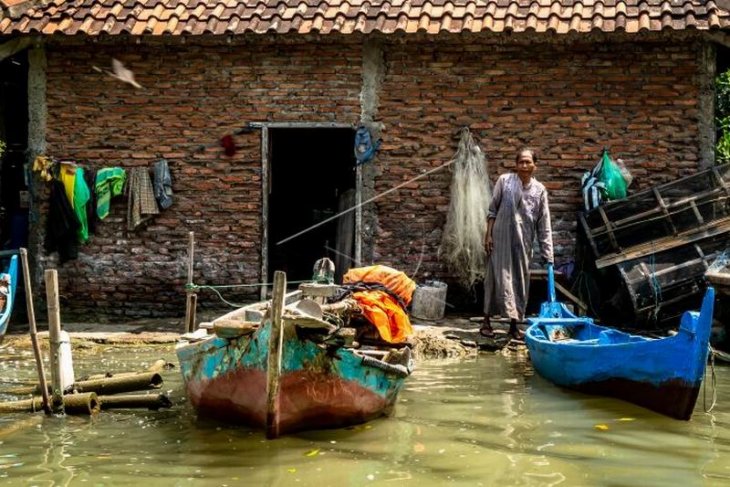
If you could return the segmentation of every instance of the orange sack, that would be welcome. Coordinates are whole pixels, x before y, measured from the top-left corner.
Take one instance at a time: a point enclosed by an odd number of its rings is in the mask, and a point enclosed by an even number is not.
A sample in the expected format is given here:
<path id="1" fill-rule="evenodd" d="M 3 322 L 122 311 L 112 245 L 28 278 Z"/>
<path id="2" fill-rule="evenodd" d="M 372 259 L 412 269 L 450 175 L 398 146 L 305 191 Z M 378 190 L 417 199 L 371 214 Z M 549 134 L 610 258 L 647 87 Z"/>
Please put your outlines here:
<path id="1" fill-rule="evenodd" d="M 370 266 L 350 269 L 343 277 L 343 284 L 350 284 L 360 282 L 381 284 L 394 294 L 401 298 L 407 307 L 410 303 L 417 284 L 404 273 L 384 265 L 374 265 Z"/>
<path id="2" fill-rule="evenodd" d="M 362 310 L 363 315 L 376 327 L 382 339 L 390 343 L 400 343 L 406 340 L 413 332 L 410 321 L 406 313 L 394 298 L 384 291 L 374 290 L 353 293 L 352 296 L 357 302 Z"/>

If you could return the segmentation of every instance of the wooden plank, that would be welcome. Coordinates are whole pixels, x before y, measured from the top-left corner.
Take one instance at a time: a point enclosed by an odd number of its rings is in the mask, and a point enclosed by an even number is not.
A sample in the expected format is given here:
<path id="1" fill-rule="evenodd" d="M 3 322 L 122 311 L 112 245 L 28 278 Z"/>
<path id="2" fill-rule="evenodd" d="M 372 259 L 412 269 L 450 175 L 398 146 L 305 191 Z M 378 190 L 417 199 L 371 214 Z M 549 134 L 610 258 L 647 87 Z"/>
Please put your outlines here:
<path id="1" fill-rule="evenodd" d="M 608 219 L 606 215 L 603 207 L 599 206 L 598 210 L 601 217 L 604 222 L 607 233 L 612 246 L 614 249 L 618 250 L 621 248 L 618 243 L 612 230 L 612 224 Z"/>
<path id="2" fill-rule="evenodd" d="M 196 314 L 197 300 L 197 296 L 190 287 L 186 291 L 185 331 L 186 333 L 190 333 L 195 330 Z M 194 267 L 194 232 L 189 232 L 188 251 L 187 280 L 188 287 L 193 285 Z"/>
<path id="3" fill-rule="evenodd" d="M 642 244 L 634 246 L 622 252 L 607 255 L 596 260 L 596 267 L 600 269 L 611 265 L 615 265 L 625 261 L 643 257 L 698 241 L 707 238 L 716 236 L 730 232 L 730 216 L 720 220 L 709 223 L 700 228 L 674 236 L 670 236 Z"/>
<path id="4" fill-rule="evenodd" d="M 272 301 L 270 312 L 271 328 L 268 346 L 267 375 L 267 401 L 266 434 L 267 438 L 272 439 L 279 437 L 280 401 L 280 388 L 281 360 L 283 341 L 283 320 L 284 298 L 286 287 L 286 274 L 281 271 L 275 271 Z"/>
<path id="5" fill-rule="evenodd" d="M 671 215 L 664 200 L 659 192 L 656 188 L 653 188 L 653 192 L 661 210 L 667 220 L 668 221 L 674 235 L 678 233 L 677 229 L 674 224 L 671 218 Z"/>
<path id="6" fill-rule="evenodd" d="M 269 198 L 271 190 L 271 177 L 269 137 L 268 126 L 262 126 L 261 137 L 261 158 L 262 180 L 262 222 L 261 229 L 262 233 L 261 238 L 261 274 L 260 281 L 263 283 L 260 288 L 260 299 L 264 301 L 267 297 L 267 288 L 269 261 L 269 226 L 268 222 L 269 216 Z"/>
<path id="7" fill-rule="evenodd" d="M 63 392 L 61 374 L 62 374 L 59 354 L 61 325 L 60 318 L 60 313 L 57 270 L 53 269 L 48 269 L 44 273 L 45 277 L 48 318 L 50 350 L 51 378 L 51 412 L 54 414 L 64 414 Z"/>
<path id="8" fill-rule="evenodd" d="M 696 204 L 696 200 L 693 200 L 689 203 L 692 210 L 700 225 L 703 225 L 705 222 L 703 217 L 699 211 Z"/>
<path id="9" fill-rule="evenodd" d="M 610 228 L 608 228 L 607 224 L 590 229 L 590 233 L 595 236 L 601 235 L 609 232 L 611 228 L 618 229 L 632 225 L 644 224 L 656 219 L 653 215 L 661 214 L 664 217 L 664 213 L 660 207 L 655 207 L 632 215 L 621 220 L 609 221 Z M 669 215 L 683 211 L 685 206 L 690 206 L 698 200 L 703 200 L 703 204 L 717 202 L 726 199 L 721 189 L 715 189 L 702 193 L 696 194 L 665 205 Z M 602 207 L 606 210 L 611 210 L 610 202 Z M 620 202 L 631 202 L 624 200 L 620 200 Z M 708 196 L 713 198 L 705 200 Z"/>
<path id="10" fill-rule="evenodd" d="M 726 286 L 730 286 L 730 274 L 726 273 L 716 272 L 706 272 L 705 277 L 713 284 L 717 284 Z"/>
<path id="11" fill-rule="evenodd" d="M 576 296 L 569 291 L 569 290 L 559 283 L 555 282 L 555 286 L 558 291 L 567 298 L 577 307 L 579 311 L 579 315 L 586 315 L 588 311 L 588 308 L 586 304 Z"/>

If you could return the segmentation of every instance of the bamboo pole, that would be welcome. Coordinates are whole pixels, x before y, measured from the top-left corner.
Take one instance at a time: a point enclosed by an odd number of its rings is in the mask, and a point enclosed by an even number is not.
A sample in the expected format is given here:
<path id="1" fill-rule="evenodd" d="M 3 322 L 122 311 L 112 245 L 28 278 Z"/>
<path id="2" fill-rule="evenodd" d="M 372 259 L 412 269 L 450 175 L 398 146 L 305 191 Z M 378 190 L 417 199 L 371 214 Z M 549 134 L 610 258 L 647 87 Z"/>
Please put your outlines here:
<path id="1" fill-rule="evenodd" d="M 272 303 L 269 316 L 271 329 L 268 346 L 267 377 L 267 401 L 266 434 L 267 438 L 272 439 L 279 437 L 280 401 L 279 395 L 280 389 L 281 357 L 283 338 L 283 316 L 284 298 L 286 291 L 286 274 L 281 271 L 275 271 L 274 276 Z"/>
<path id="2" fill-rule="evenodd" d="M 38 341 L 32 293 L 29 267 L 27 253 L 27 249 L 21 247 L 20 252 L 23 270 L 25 289 L 25 295 L 31 340 L 39 378 L 39 383 L 43 401 L 42 406 L 43 410 L 49 415 L 51 410 L 48 391 L 40 348 Z"/>
<path id="3" fill-rule="evenodd" d="M 160 388 L 163 382 L 162 378 L 159 373 L 153 372 L 144 372 L 132 375 L 126 375 L 119 377 L 111 376 L 113 377 L 76 382 L 73 387 L 76 392 L 94 392 L 106 395 L 135 391 Z"/>
<path id="4" fill-rule="evenodd" d="M 61 396 L 64 404 L 64 409 L 67 414 L 93 414 L 99 411 L 99 402 L 96 394 L 92 392 L 79 394 L 72 394 Z M 35 412 L 42 410 L 44 398 L 40 396 L 37 396 L 27 400 L 7 402 L 0 403 L 0 413 Z"/>
<path id="5" fill-rule="evenodd" d="M 63 390 L 61 380 L 62 374 L 59 354 L 60 344 L 60 333 L 61 331 L 57 271 L 54 269 L 47 269 L 44 273 L 46 288 L 50 350 L 51 378 L 51 411 L 55 414 L 64 414 Z"/>
<path id="6" fill-rule="evenodd" d="M 172 407 L 172 401 L 162 392 L 157 394 L 138 394 L 134 395 L 98 396 L 100 404 L 102 410 L 115 409 L 144 408 L 151 410 L 158 410 L 161 408 L 168 408 Z"/>
<path id="7" fill-rule="evenodd" d="M 192 291 L 191 287 L 193 283 L 194 257 L 194 232 L 189 232 L 188 255 L 188 267 L 186 297 L 185 330 L 188 333 L 195 331 L 197 298 L 197 294 Z"/>
<path id="8" fill-rule="evenodd" d="M 88 384 L 97 384 L 91 381 L 104 381 L 108 379 L 115 379 L 116 383 L 124 382 L 124 378 L 132 378 L 131 382 L 135 383 L 143 382 L 149 379 L 139 377 L 140 375 L 149 374 L 144 377 L 149 377 L 150 385 L 141 389 L 153 389 L 162 384 L 162 378 L 160 377 L 158 385 L 154 373 L 160 374 L 163 370 L 174 368 L 174 364 L 168 362 L 163 359 L 159 359 L 148 368 L 146 372 L 130 372 L 95 374 L 79 378 L 75 384 L 82 384 L 83 387 L 88 387 Z M 39 394 L 41 390 L 38 384 L 34 382 L 29 382 L 15 387 L 4 389 L 1 392 L 5 394 L 18 395 Z"/>
<path id="9" fill-rule="evenodd" d="M 107 372 L 105 373 L 88 375 L 78 379 L 82 381 L 111 378 L 113 377 L 118 378 L 128 376 L 133 376 L 138 374 L 141 372 L 123 372 L 115 373 Z M 146 369 L 147 372 L 152 372 L 161 373 L 165 370 L 173 369 L 175 365 L 163 359 L 159 359 Z"/>
<path id="10" fill-rule="evenodd" d="M 142 373 L 124 374 L 118 376 L 104 377 L 74 382 L 72 389 L 77 393 L 88 392 L 102 393 L 108 395 L 126 392 L 154 389 L 159 389 L 164 381 L 158 372 L 143 372 Z M 39 385 L 27 387 L 19 387 L 14 389 L 2 391 L 4 393 L 17 395 L 32 394 L 40 394 L 42 391 Z"/>

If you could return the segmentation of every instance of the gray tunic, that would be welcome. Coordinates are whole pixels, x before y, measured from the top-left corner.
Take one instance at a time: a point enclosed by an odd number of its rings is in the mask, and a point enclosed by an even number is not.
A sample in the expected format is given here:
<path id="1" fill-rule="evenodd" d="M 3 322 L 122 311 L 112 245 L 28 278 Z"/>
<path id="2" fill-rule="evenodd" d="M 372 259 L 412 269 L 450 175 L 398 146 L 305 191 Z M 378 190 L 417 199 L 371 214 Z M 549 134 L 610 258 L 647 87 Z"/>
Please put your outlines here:
<path id="1" fill-rule="evenodd" d="M 536 236 L 540 244 L 541 254 L 548 262 L 553 262 L 553 243 L 547 192 L 546 188 L 533 177 L 525 187 L 516 173 L 506 173 L 499 177 L 494 188 L 488 216 L 495 219 L 492 232 L 493 250 L 488 259 L 485 281 L 485 294 L 484 313 L 491 315 L 497 315 L 523 321 L 528 297 L 529 283 L 529 264 L 532 257 L 533 240 Z"/>

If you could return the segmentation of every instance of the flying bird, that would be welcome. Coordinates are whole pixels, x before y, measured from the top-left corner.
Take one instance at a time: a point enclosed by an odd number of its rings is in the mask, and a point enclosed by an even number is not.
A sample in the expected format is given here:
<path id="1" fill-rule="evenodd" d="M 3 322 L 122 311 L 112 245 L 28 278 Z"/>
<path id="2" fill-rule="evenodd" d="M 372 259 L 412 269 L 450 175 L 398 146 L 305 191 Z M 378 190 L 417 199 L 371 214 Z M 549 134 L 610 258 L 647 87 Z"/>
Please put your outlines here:
<path id="1" fill-rule="evenodd" d="M 93 65 L 93 69 L 99 72 L 103 72 L 111 76 L 116 79 L 130 84 L 138 89 L 143 88 L 140 84 L 135 81 L 133 72 L 125 67 L 119 60 L 112 58 L 112 71 L 107 71 L 97 67 Z"/>

